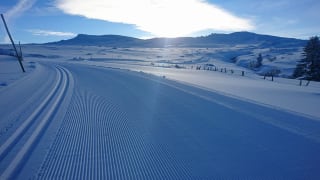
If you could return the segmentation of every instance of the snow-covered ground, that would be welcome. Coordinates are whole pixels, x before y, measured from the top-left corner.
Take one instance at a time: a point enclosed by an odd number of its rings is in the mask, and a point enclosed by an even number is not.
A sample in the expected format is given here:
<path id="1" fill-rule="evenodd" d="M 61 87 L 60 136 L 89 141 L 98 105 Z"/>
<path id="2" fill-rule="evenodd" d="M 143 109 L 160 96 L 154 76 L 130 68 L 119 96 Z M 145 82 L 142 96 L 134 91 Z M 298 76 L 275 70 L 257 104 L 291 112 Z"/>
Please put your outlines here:
<path id="1" fill-rule="evenodd" d="M 164 77 L 189 84 L 226 95 L 265 105 L 270 107 L 277 108 L 302 115 L 320 119 L 320 113 L 318 110 L 317 105 L 320 100 L 319 91 L 320 87 L 320 83 L 316 82 L 311 82 L 310 86 L 305 86 L 306 82 L 302 82 L 302 86 L 299 86 L 300 81 L 296 80 L 277 77 L 271 83 L 271 77 L 265 77 L 257 75 L 274 70 L 281 70 L 281 75 L 288 76 L 292 73 L 297 61 L 301 58 L 301 49 L 297 48 L 279 49 L 272 48 L 256 49 L 250 46 L 238 46 L 215 48 L 126 48 L 83 46 L 53 46 L 35 45 L 24 47 L 26 59 L 35 61 L 40 60 L 61 61 L 66 62 L 86 64 L 97 66 L 111 67 L 141 71 Z M 264 59 L 263 65 L 259 70 L 255 71 L 246 68 L 250 62 L 255 60 L 259 53 L 263 54 Z M 195 69 L 201 65 L 201 72 Z M 203 71 L 209 68 L 216 71 Z M 238 57 L 231 61 L 231 57 Z M 241 75 L 244 70 L 244 76 Z M 227 73 L 224 73 L 226 68 Z"/>
<path id="2" fill-rule="evenodd" d="M 290 77 L 298 61 L 301 60 L 302 47 L 280 48 L 263 48 L 258 45 L 253 45 L 221 45 L 221 47 L 201 48 L 125 48 L 94 46 L 64 46 L 42 45 L 28 45 L 22 46 L 25 52 L 25 56 L 30 59 L 39 59 L 43 58 L 47 59 L 64 60 L 78 60 L 107 61 L 134 64 L 153 66 L 168 67 L 179 66 L 189 68 L 198 66 L 207 67 L 206 65 L 211 65 L 218 68 L 226 68 L 236 70 L 243 70 L 254 73 L 263 74 L 274 72 L 276 76 L 285 77 Z M 263 57 L 262 66 L 258 68 L 253 68 L 260 53 Z M 0 55 L 2 51 L 7 51 L 11 48 L 7 46 L 0 46 Z"/>
<path id="3" fill-rule="evenodd" d="M 34 62 L 30 61 L 29 62 L 25 64 L 25 68 L 27 72 L 28 73 L 19 73 L 22 72 L 22 71 L 16 58 L 14 57 L 4 55 L 0 55 L 0 89 L 14 82 L 19 79 L 24 77 L 28 74 L 32 72 L 35 67 Z"/>
<path id="4" fill-rule="evenodd" d="M 218 49 L 194 48 L 120 48 L 33 45 L 24 47 L 26 74 L 21 73 L 17 62 L 12 56 L 1 55 L 0 90 L 0 169 L 1 179 L 138 179 L 320 179 L 317 153 L 320 149 L 320 114 L 317 108 L 320 98 L 320 84 L 312 81 L 309 86 L 299 86 L 299 81 L 276 77 L 273 82 L 269 76 L 265 79 L 254 72 L 231 62 L 213 57 L 212 53 Z M 196 70 L 196 66 L 213 64 L 219 71 Z M 209 53 L 210 57 L 202 55 Z"/>
<path id="5" fill-rule="evenodd" d="M 246 73 L 244 77 L 240 74 L 234 74 L 211 71 L 201 71 L 186 69 L 167 68 L 144 66 L 102 62 L 82 61 L 81 64 L 88 64 L 96 66 L 109 67 L 128 69 L 136 71 L 140 71 L 164 77 L 198 87 L 225 95 L 233 97 L 274 108 L 277 108 L 306 116 L 310 116 L 320 120 L 320 114 L 317 105 L 320 101 L 319 91 L 320 89 L 320 83 L 316 82 L 312 82 L 309 86 L 299 86 L 300 81 L 281 78 L 276 78 L 271 82 L 271 77 L 267 77 L 264 81 L 264 77 Z M 307 83 L 305 80 L 303 84 Z"/>

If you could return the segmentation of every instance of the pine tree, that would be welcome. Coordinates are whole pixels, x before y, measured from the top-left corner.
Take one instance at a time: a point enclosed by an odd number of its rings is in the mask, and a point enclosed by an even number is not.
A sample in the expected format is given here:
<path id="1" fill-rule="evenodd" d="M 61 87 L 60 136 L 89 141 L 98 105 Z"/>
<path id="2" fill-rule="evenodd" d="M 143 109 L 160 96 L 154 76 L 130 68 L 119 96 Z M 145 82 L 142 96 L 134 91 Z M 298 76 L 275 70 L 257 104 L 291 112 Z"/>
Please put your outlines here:
<path id="1" fill-rule="evenodd" d="M 307 71 L 306 66 L 306 61 L 305 63 L 302 59 L 297 65 L 293 75 L 294 78 L 300 78 L 304 79 L 306 77 L 304 77 Z"/>
<path id="2" fill-rule="evenodd" d="M 303 50 L 303 56 L 304 58 L 298 63 L 294 73 L 293 75 L 295 78 L 300 77 L 305 78 L 303 79 L 311 80 L 320 81 L 320 44 L 319 39 L 316 35 L 315 37 L 311 37 L 307 44 Z"/>
<path id="3" fill-rule="evenodd" d="M 263 57 L 262 56 L 260 52 L 258 57 L 257 60 L 256 68 L 258 68 L 262 66 Z"/>
<path id="4" fill-rule="evenodd" d="M 305 55 L 305 59 L 307 71 L 306 73 L 307 75 L 307 79 L 311 80 L 315 80 L 319 81 L 320 79 L 320 44 L 319 39 L 317 36 L 311 38 L 308 43 L 304 50 Z"/>

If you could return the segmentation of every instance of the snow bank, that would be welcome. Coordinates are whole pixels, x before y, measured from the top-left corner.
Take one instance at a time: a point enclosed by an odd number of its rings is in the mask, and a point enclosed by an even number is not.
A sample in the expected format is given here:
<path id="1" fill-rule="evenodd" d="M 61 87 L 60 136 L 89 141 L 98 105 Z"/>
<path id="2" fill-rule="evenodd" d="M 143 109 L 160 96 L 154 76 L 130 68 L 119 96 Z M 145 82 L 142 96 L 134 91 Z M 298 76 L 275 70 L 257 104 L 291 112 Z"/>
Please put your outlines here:
<path id="1" fill-rule="evenodd" d="M 99 66 L 108 67 L 128 69 L 136 71 L 142 71 L 146 73 L 150 73 L 158 76 L 162 76 L 173 80 L 185 83 L 219 93 L 248 101 L 275 108 L 306 116 L 312 117 L 320 120 L 320 113 L 318 109 L 318 105 L 320 101 L 320 83 L 313 82 L 308 86 L 299 86 L 299 82 L 297 80 L 293 80 L 281 78 L 276 78 L 273 82 L 269 79 L 264 80 L 263 77 L 257 76 L 252 74 L 246 75 L 243 77 L 239 75 L 234 75 L 211 71 L 199 71 L 188 69 L 184 69 L 166 68 L 146 66 L 113 63 L 101 62 L 83 61 L 78 63 Z"/>
<path id="2" fill-rule="evenodd" d="M 0 55 L 0 89 L 3 87 L 7 86 L 20 79 L 26 76 L 32 72 L 36 67 L 36 64 L 33 62 L 23 62 L 26 72 L 27 73 L 24 73 L 23 74 L 18 61 L 15 57 L 6 55 Z"/>

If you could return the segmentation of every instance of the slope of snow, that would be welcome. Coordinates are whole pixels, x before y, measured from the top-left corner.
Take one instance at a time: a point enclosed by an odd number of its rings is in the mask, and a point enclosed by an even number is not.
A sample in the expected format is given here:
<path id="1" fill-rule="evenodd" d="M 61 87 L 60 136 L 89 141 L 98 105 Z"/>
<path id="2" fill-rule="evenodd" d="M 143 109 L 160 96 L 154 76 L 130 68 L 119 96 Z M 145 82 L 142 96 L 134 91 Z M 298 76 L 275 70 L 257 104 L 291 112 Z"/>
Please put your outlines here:
<path id="1" fill-rule="evenodd" d="M 285 77 L 291 77 L 298 61 L 302 59 L 302 49 L 301 47 L 299 48 L 282 48 L 273 49 L 275 48 L 256 49 L 249 53 L 245 55 L 241 55 L 236 57 L 235 59 L 235 63 L 240 66 L 253 69 L 259 74 L 262 75 L 274 72 L 276 76 Z M 257 60 L 257 58 L 260 53 L 263 57 L 262 66 L 257 68 L 251 67 L 254 66 Z"/>
<path id="2" fill-rule="evenodd" d="M 231 67 L 235 69 L 242 69 L 262 75 L 269 72 L 276 72 L 274 76 L 286 77 L 290 77 L 292 74 L 297 63 L 301 59 L 302 47 L 289 47 L 285 48 L 261 47 L 259 44 L 255 45 L 248 44 L 250 45 L 222 45 L 217 47 L 205 48 L 182 48 L 124 48 L 96 46 L 69 46 L 37 45 L 26 45 L 24 46 L 26 58 L 36 60 L 40 59 L 63 60 L 69 59 L 70 60 L 117 61 L 115 62 L 131 63 L 159 66 L 175 66 L 176 64 L 189 67 L 199 65 L 203 66 L 207 64 L 212 64 L 219 68 Z M 263 58 L 262 67 L 258 68 L 254 68 L 257 58 L 261 52 Z M 9 47 L 0 47 L 5 50 Z M 61 51 L 67 51 L 67 53 L 61 53 Z"/>
<path id="3" fill-rule="evenodd" d="M 150 49 L 138 48 L 119 49 L 100 47 L 83 47 L 27 46 L 25 53 L 26 64 L 32 65 L 27 74 L 19 75 L 12 63 L 10 57 L 6 56 L 2 62 L 5 68 L 0 78 L 9 84 L 0 88 L 0 179 L 181 179 L 293 179 L 320 179 L 319 167 L 320 135 L 320 116 L 316 108 L 318 104 L 320 84 L 312 81 L 309 86 L 299 86 L 299 81 L 281 78 L 267 79 L 232 63 L 216 58 L 212 52 L 217 49 L 163 48 Z M 207 67 L 219 67 L 218 71 L 195 70 L 195 66 L 200 65 Z M 220 67 L 225 67 L 229 70 L 225 72 Z M 189 63 L 195 59 L 197 63 Z M 208 55 L 203 59 L 203 53 Z M 240 75 L 245 70 L 244 76 Z"/>
<path id="4" fill-rule="evenodd" d="M 14 57 L 5 55 L 0 55 L 0 89 L 3 87 L 7 86 L 19 79 L 24 77 L 31 73 L 36 67 L 34 63 L 34 62 L 27 61 L 29 62 L 23 62 L 26 73 L 22 73 L 18 60 Z"/>
<path id="5" fill-rule="evenodd" d="M 254 47 L 243 45 L 237 45 L 232 47 L 210 48 L 121 48 L 107 47 L 85 46 L 52 46 L 35 45 L 24 47 L 26 59 L 36 61 L 40 60 L 63 61 L 73 62 L 128 69 L 150 73 L 191 84 L 225 94 L 259 103 L 294 112 L 319 118 L 320 116 L 316 104 L 320 100 L 318 95 L 319 89 L 319 83 L 313 81 L 308 87 L 304 86 L 299 86 L 299 81 L 276 77 L 274 82 L 270 82 L 270 76 L 264 81 L 262 76 L 256 76 L 255 71 L 263 75 L 268 72 L 279 70 L 281 76 L 288 76 L 292 73 L 296 63 L 301 57 L 301 49 L 297 48 L 269 48 L 257 49 Z M 255 61 L 260 52 L 263 57 L 263 66 L 255 70 L 248 70 L 248 63 Z M 197 66 L 201 66 L 201 69 L 209 67 L 215 68 L 219 71 L 227 70 L 227 75 L 221 72 L 195 71 Z M 245 73 L 245 77 L 240 76 L 243 70 Z M 230 57 L 236 57 L 231 62 Z M 249 53 L 251 55 L 240 55 Z M 230 75 L 232 70 L 234 75 Z"/>
<path id="6" fill-rule="evenodd" d="M 251 74 L 247 74 L 243 77 L 239 74 L 234 74 L 209 71 L 199 71 L 187 69 L 166 68 L 123 64 L 86 61 L 81 63 L 99 66 L 121 68 L 144 72 L 153 74 L 189 84 L 226 95 L 251 101 L 260 104 L 268 105 L 277 108 L 301 114 L 301 115 L 310 116 L 320 119 L 320 114 L 317 105 L 320 101 L 319 91 L 320 89 L 320 83 L 316 82 L 312 82 L 308 87 L 304 86 L 299 86 L 299 81 L 295 80 L 290 80 L 281 78 L 277 78 L 272 82 L 269 76 L 265 81 L 262 77 Z"/>

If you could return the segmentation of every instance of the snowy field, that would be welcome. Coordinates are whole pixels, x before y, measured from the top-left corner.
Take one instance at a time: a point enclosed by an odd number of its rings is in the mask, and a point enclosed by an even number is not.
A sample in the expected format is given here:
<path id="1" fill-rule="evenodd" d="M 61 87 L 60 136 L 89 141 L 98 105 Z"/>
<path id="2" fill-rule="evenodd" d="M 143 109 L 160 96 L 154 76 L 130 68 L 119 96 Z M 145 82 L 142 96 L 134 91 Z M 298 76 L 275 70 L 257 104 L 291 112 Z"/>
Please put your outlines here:
<path id="1" fill-rule="evenodd" d="M 276 77 L 271 82 L 271 77 L 264 77 L 258 74 L 264 70 L 268 71 L 274 69 L 281 70 L 283 76 L 287 76 L 291 75 L 296 65 L 296 61 L 301 58 L 301 51 L 295 48 L 286 50 L 275 50 L 271 48 L 255 49 L 250 46 L 237 46 L 218 48 L 119 48 L 87 46 L 51 46 L 36 45 L 24 47 L 26 58 L 32 61 L 46 60 L 47 61 L 60 61 L 79 64 L 126 69 L 148 73 L 164 77 L 225 95 L 274 108 L 278 108 L 305 116 L 309 116 L 320 120 L 320 113 L 318 110 L 317 105 L 320 100 L 319 92 L 320 87 L 320 83 L 316 82 L 312 82 L 308 87 L 304 85 L 308 82 L 303 81 L 301 86 L 298 80 Z M 252 54 L 256 55 L 260 53 L 267 55 L 264 60 L 262 68 L 256 71 L 240 66 L 239 63 L 248 64 L 257 57 Z M 230 62 L 230 58 L 234 56 L 239 54 L 237 63 Z M 244 58 L 247 55 L 239 55 L 250 50 L 252 57 Z M 206 71 L 209 67 L 213 70 L 215 67 L 217 71 Z M 197 72 L 196 68 L 201 66 L 201 70 Z M 268 61 L 273 58 L 275 61 Z M 241 75 L 244 70 L 244 76 Z"/>
<path id="2" fill-rule="evenodd" d="M 24 64 L 27 68 L 27 73 L 22 74 L 15 59 L 7 55 L 0 55 L 0 62 L 0 179 L 232 179 L 294 179 L 319 179 L 320 145 L 320 113 L 317 107 L 320 101 L 320 84 L 312 81 L 309 86 L 299 86 L 300 81 L 276 77 L 271 82 L 271 77 L 258 76 L 259 71 L 250 70 L 239 64 L 245 59 L 245 55 L 239 55 L 236 63 L 214 56 L 215 52 L 222 52 L 215 48 L 116 48 L 73 46 L 68 47 L 31 45 L 24 47 Z M 299 54 L 289 53 L 288 55 L 272 54 L 279 60 L 265 62 L 264 67 L 279 67 L 286 75 L 295 65 L 292 59 L 297 58 Z M 209 68 L 216 67 L 218 71 L 196 70 L 197 66 Z M 259 54 L 262 50 L 253 53 Z"/>

